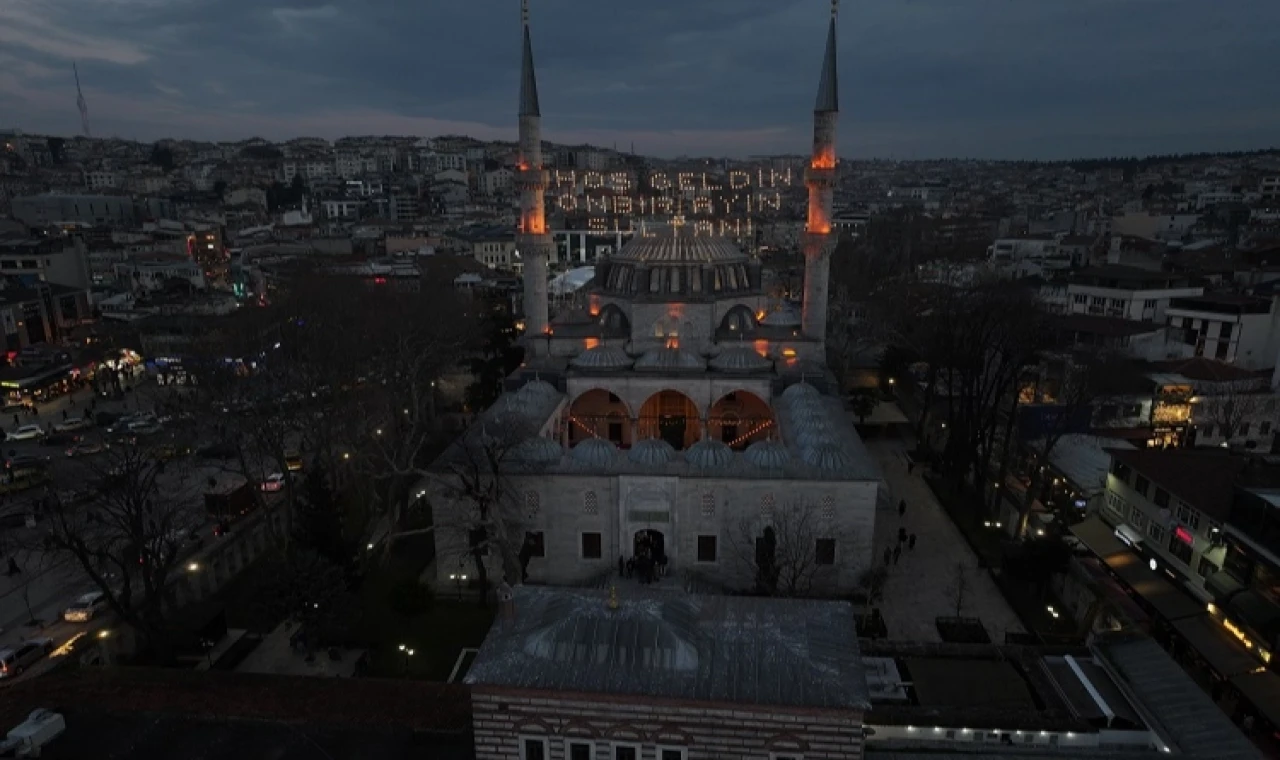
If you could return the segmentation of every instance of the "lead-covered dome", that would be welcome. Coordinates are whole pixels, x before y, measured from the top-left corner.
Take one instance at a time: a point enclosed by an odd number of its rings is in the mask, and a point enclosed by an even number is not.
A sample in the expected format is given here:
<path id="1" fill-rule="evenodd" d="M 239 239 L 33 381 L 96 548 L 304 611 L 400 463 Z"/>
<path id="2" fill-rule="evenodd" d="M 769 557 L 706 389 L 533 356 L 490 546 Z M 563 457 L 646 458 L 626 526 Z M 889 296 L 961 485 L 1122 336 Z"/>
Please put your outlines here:
<path id="1" fill-rule="evenodd" d="M 820 443 L 804 449 L 801 454 L 806 463 L 816 468 L 828 471 L 840 471 L 848 468 L 852 464 L 851 460 L 840 446 L 834 443 Z"/>
<path id="2" fill-rule="evenodd" d="M 768 313 L 759 323 L 764 326 L 793 328 L 802 326 L 802 317 L 794 308 L 788 305 L 783 305 Z"/>
<path id="3" fill-rule="evenodd" d="M 634 463 L 651 467 L 665 466 L 676 458 L 676 451 L 670 444 L 661 439 L 650 438 L 638 441 L 634 443 L 628 453 L 628 459 Z"/>
<path id="4" fill-rule="evenodd" d="M 606 468 L 614 462 L 618 452 L 617 447 L 610 441 L 600 438 L 588 438 L 575 445 L 570 452 L 571 458 L 577 463 L 594 468 Z"/>
<path id="5" fill-rule="evenodd" d="M 781 469 L 790 463 L 790 453 L 782 443 L 774 440 L 764 440 L 751 444 L 743 453 L 744 458 L 749 464 L 766 469 Z"/>
<path id="6" fill-rule="evenodd" d="M 632 366 L 634 360 L 620 349 L 615 347 L 602 345 L 586 350 L 569 361 L 574 368 L 585 370 L 614 371 L 626 369 Z"/>
<path id="7" fill-rule="evenodd" d="M 725 443 L 710 439 L 704 439 L 691 446 L 684 454 L 685 460 L 692 466 L 699 469 L 710 469 L 728 467 L 734 460 L 733 450 Z"/>
<path id="8" fill-rule="evenodd" d="M 555 441 L 542 436 L 535 436 L 519 443 L 512 451 L 513 458 L 522 463 L 531 464 L 551 464 L 559 462 L 564 453 L 561 445 Z"/>
<path id="9" fill-rule="evenodd" d="M 539 379 L 535 379 L 526 383 L 517 390 L 517 396 L 523 399 L 549 399 L 559 395 L 559 391 L 554 386 L 547 382 Z"/>
<path id="10" fill-rule="evenodd" d="M 681 371 L 704 370 L 707 362 L 698 354 L 690 350 L 681 348 L 664 347 L 648 350 L 635 363 L 635 369 L 642 370 Z"/>
<path id="11" fill-rule="evenodd" d="M 598 267 L 596 279 L 604 291 L 622 295 L 663 300 L 681 300 L 691 296 L 728 294 L 752 292 L 755 288 L 749 273 L 749 256 L 726 237 L 695 235 L 686 230 L 681 232 L 673 228 L 651 229 L 637 234 L 615 254 L 602 261 Z"/>
<path id="12" fill-rule="evenodd" d="M 812 385 L 802 381 L 794 384 L 785 389 L 782 394 L 782 398 L 792 404 L 796 403 L 797 400 L 807 397 L 815 398 L 821 395 L 817 389 Z"/>
<path id="13" fill-rule="evenodd" d="M 730 373 L 737 372 L 752 372 L 768 370 L 772 368 L 772 361 L 761 355 L 752 348 L 744 347 L 733 347 L 724 349 L 710 361 L 711 368 L 717 371 Z"/>

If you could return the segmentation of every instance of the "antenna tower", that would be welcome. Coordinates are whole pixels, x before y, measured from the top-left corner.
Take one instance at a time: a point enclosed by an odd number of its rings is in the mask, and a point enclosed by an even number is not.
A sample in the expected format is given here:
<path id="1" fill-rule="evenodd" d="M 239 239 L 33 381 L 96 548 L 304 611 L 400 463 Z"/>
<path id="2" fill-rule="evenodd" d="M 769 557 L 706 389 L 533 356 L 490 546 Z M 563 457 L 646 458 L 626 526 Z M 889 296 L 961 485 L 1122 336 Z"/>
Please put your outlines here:
<path id="1" fill-rule="evenodd" d="M 82 126 L 82 130 L 85 137 L 91 137 L 90 125 L 87 104 L 82 92 L 78 76 L 78 69 L 73 62 L 73 71 L 75 78 L 77 93 L 77 106 L 80 114 Z"/>

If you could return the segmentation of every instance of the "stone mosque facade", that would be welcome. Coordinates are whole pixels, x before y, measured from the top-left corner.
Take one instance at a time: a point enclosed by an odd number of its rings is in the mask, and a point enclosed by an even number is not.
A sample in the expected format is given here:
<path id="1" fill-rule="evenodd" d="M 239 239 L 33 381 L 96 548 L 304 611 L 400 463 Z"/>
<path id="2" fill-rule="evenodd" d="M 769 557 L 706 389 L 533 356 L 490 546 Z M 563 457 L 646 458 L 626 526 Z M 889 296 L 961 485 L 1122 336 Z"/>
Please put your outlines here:
<path id="1" fill-rule="evenodd" d="M 619 558 L 632 557 L 640 540 L 659 548 L 669 563 L 665 583 L 732 590 L 750 587 L 754 576 L 754 542 L 771 525 L 778 540 L 812 542 L 813 593 L 834 594 L 854 590 L 872 558 L 875 513 L 884 488 L 878 469 L 854 429 L 824 359 L 828 265 L 836 239 L 831 230 L 837 112 L 836 15 L 830 21 L 815 112 L 814 143 L 806 181 L 809 192 L 804 300 L 800 314 L 767 298 L 760 263 L 728 238 L 695 236 L 679 223 L 649 226 L 598 265 L 580 308 L 548 318 L 546 262 L 552 246 L 542 206 L 548 176 L 542 166 L 539 107 L 527 8 L 524 12 L 517 182 L 522 195 L 518 248 L 524 264 L 526 362 L 508 381 L 507 391 L 436 463 L 421 489 L 432 509 L 436 541 L 436 584 L 451 591 L 459 575 L 475 573 L 458 515 L 474 509 L 451 483 L 460 459 L 474 459 L 474 448 L 516 429 L 529 437 L 504 449 L 499 467 L 510 541 L 524 542 L 528 584 L 599 585 L 617 573 Z M 497 551 L 489 551 L 485 564 L 495 582 L 503 570 Z"/>

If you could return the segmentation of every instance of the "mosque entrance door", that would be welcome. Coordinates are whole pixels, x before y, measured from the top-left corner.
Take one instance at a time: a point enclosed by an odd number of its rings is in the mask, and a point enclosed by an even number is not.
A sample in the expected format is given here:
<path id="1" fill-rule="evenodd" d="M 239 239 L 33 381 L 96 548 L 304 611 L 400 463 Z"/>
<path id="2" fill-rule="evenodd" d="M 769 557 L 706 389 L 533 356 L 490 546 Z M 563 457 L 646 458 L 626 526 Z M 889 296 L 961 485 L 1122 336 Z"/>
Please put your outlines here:
<path id="1" fill-rule="evenodd" d="M 633 557 L 646 557 L 655 561 L 665 558 L 665 536 L 661 531 L 650 529 L 643 529 L 636 532 L 634 538 Z"/>

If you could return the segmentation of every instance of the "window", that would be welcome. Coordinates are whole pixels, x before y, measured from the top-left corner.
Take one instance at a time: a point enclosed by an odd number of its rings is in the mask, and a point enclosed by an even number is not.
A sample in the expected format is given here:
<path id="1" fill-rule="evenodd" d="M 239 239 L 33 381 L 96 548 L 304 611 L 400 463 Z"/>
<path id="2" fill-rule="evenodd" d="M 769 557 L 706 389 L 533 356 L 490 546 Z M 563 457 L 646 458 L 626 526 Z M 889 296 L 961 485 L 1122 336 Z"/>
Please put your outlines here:
<path id="1" fill-rule="evenodd" d="M 686 760 L 687 756 L 687 749 L 679 747 L 667 747 L 659 746 L 657 749 L 657 755 L 656 760 Z"/>
<path id="2" fill-rule="evenodd" d="M 1154 520 L 1148 525 L 1147 532 L 1148 536 L 1151 538 L 1153 543 L 1159 543 L 1163 541 L 1165 530 Z"/>
<path id="3" fill-rule="evenodd" d="M 1145 299 L 1143 305 L 1145 309 L 1155 309 L 1157 305 L 1157 300 L 1153 299 Z"/>
<path id="4" fill-rule="evenodd" d="M 1240 427 L 1238 435 L 1241 437 L 1248 437 L 1250 433 L 1252 424 L 1251 422 L 1244 422 Z"/>
<path id="5" fill-rule="evenodd" d="M 592 743 L 585 741 L 581 741 L 569 740 L 566 745 L 566 760 L 593 760 L 594 751 L 594 747 Z"/>
<path id="6" fill-rule="evenodd" d="M 815 562 L 819 565 L 835 565 L 836 543 L 834 539 L 826 538 L 816 540 L 815 553 Z"/>
<path id="7" fill-rule="evenodd" d="M 1170 504 L 1170 496 L 1168 492 L 1161 488 L 1157 487 L 1152 500 L 1157 506 L 1163 509 L 1168 509 Z"/>
<path id="8" fill-rule="evenodd" d="M 701 513 L 702 517 L 707 518 L 715 517 L 715 497 L 713 492 L 708 490 L 703 492 L 701 496 Z"/>
<path id="9" fill-rule="evenodd" d="M 1221 360 L 1228 359 L 1229 343 L 1224 339 L 1220 339 L 1216 347 L 1214 354 L 1215 358 Z"/>
<path id="10" fill-rule="evenodd" d="M 615 744 L 613 747 L 613 760 L 640 760 L 640 749 L 639 745 L 629 744 Z"/>
<path id="11" fill-rule="evenodd" d="M 1094 296 L 1091 301 L 1091 305 L 1097 307 L 1103 307 L 1106 303 L 1106 298 Z"/>
<path id="12" fill-rule="evenodd" d="M 697 537 L 697 561 L 703 563 L 713 563 L 717 561 L 717 536 L 701 535 Z"/>
<path id="13" fill-rule="evenodd" d="M 803 756 L 798 753 L 770 753 L 770 760 L 803 760 Z M 948 736 L 948 738 L 954 738 L 954 736 Z"/>
<path id="14" fill-rule="evenodd" d="M 582 559 L 600 559 L 602 556 L 602 540 L 600 532 L 586 532 L 581 534 Z"/>
<path id="15" fill-rule="evenodd" d="M 526 532 L 525 542 L 530 558 L 543 558 L 546 556 L 545 551 L 545 543 L 544 534 L 541 530 L 536 532 Z"/>
<path id="16" fill-rule="evenodd" d="M 1118 460 L 1113 460 L 1111 472 L 1116 478 L 1127 483 L 1129 481 L 1131 470 L 1129 466 Z"/>
<path id="17" fill-rule="evenodd" d="M 1136 504 L 1130 506 L 1129 518 L 1132 525 L 1140 532 L 1146 529 L 1147 525 L 1147 517 Z"/>
<path id="18" fill-rule="evenodd" d="M 1216 428 L 1214 424 L 1209 424 L 1203 427 L 1202 437 L 1207 438 L 1213 438 Z"/>
<path id="19" fill-rule="evenodd" d="M 1113 492 L 1108 491 L 1106 495 L 1105 505 L 1110 512 L 1114 513 L 1115 516 L 1122 519 L 1125 515 L 1127 506 L 1125 502 L 1118 495 Z"/>
<path id="20" fill-rule="evenodd" d="M 1134 489 L 1139 493 L 1146 497 L 1149 484 L 1149 480 L 1140 474 L 1136 476 L 1134 483 Z"/>
<path id="21" fill-rule="evenodd" d="M 1113 298 L 1110 302 L 1112 308 L 1123 308 L 1126 306 L 1126 302 L 1122 299 L 1117 299 Z"/>
<path id="22" fill-rule="evenodd" d="M 821 518 L 829 520 L 835 518 L 835 514 L 836 506 L 834 497 L 829 495 L 823 497 L 821 504 Z"/>
<path id="23" fill-rule="evenodd" d="M 1190 528 L 1197 529 L 1200 523 L 1201 513 L 1197 510 L 1185 504 L 1179 503 L 1177 511 L 1178 519 Z"/>
<path id="24" fill-rule="evenodd" d="M 1231 336 L 1233 327 L 1232 323 L 1222 323 L 1220 327 L 1219 338 L 1225 342 L 1229 340 Z"/>
<path id="25" fill-rule="evenodd" d="M 522 737 L 520 743 L 520 760 L 549 760 L 548 741 L 546 738 L 540 738 Z"/>
<path id="26" fill-rule="evenodd" d="M 1084 294 L 1075 294 L 1073 297 L 1073 302 L 1076 304 L 1080 304 L 1082 305 L 1087 304 L 1088 296 Z"/>
<path id="27" fill-rule="evenodd" d="M 598 515 L 599 507 L 598 497 L 595 491 L 588 491 L 584 497 L 584 512 L 588 515 Z"/>
<path id="28" fill-rule="evenodd" d="M 1170 538 L 1167 546 L 1170 553 L 1185 565 L 1189 566 L 1193 553 L 1192 547 L 1182 541 L 1175 533 Z"/>

